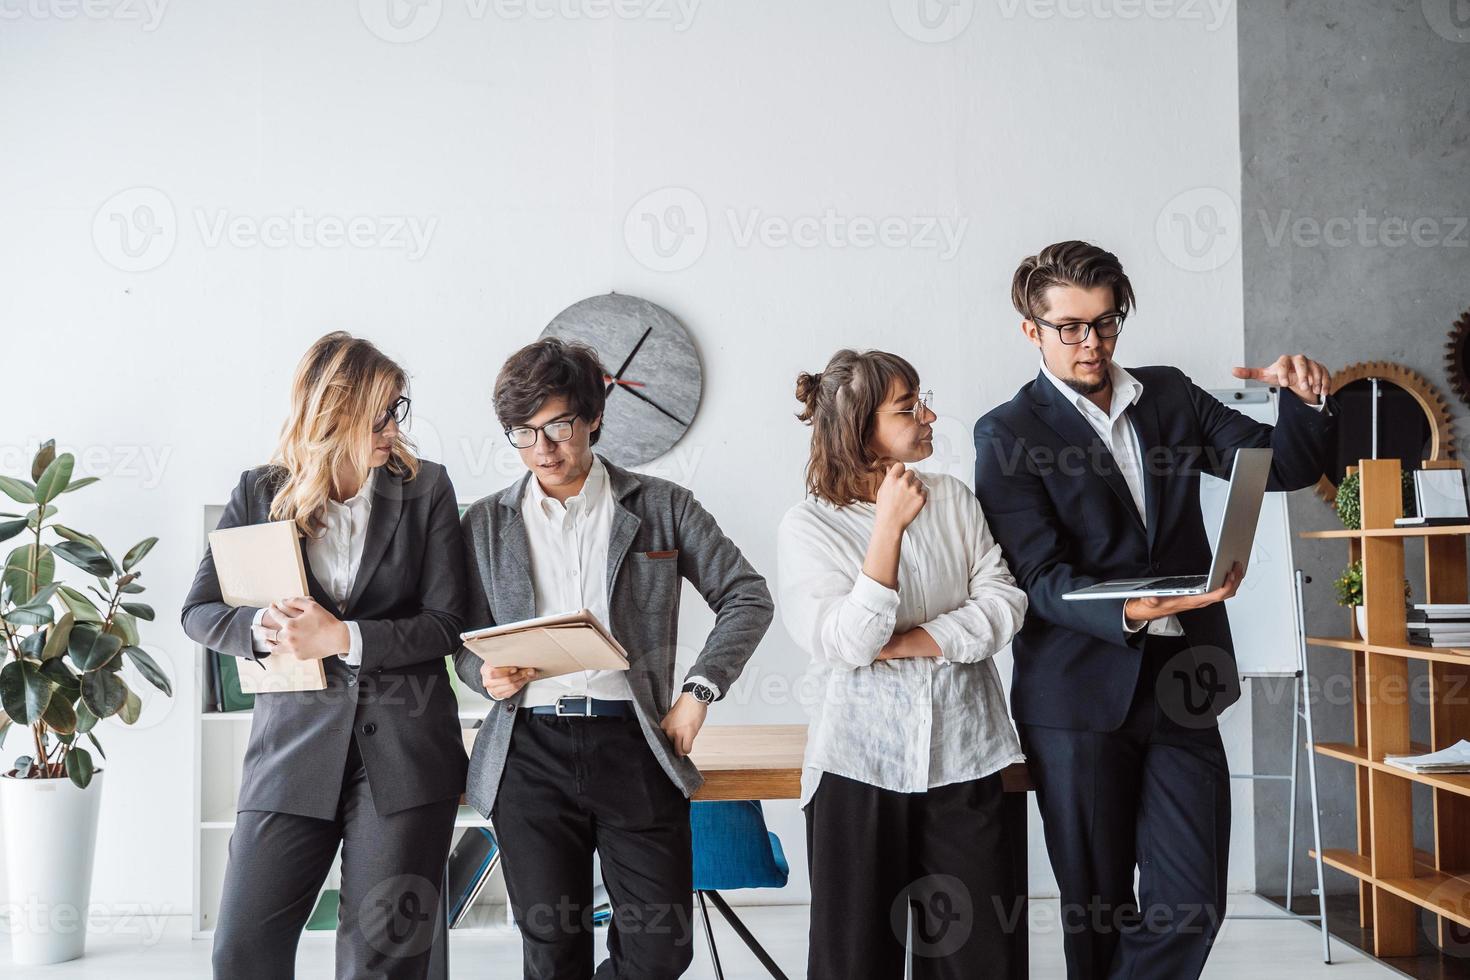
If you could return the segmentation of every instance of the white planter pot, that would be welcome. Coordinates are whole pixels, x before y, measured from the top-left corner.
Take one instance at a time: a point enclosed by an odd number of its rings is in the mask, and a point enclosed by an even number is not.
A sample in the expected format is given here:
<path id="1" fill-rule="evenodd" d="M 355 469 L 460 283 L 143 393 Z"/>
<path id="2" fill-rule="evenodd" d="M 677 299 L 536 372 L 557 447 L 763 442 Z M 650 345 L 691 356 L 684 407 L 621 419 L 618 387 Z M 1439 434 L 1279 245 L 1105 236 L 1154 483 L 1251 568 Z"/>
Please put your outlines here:
<path id="1" fill-rule="evenodd" d="M 12 920 L 8 924 L 13 960 L 17 965 L 44 965 L 75 959 L 84 954 L 103 772 L 96 771 L 87 789 L 79 788 L 68 779 L 19 779 L 0 776 L 0 836 L 5 844 L 7 901 Z"/>
<path id="2" fill-rule="evenodd" d="M 1367 615 L 1365 606 L 1359 605 L 1353 607 L 1354 611 L 1357 628 L 1360 638 L 1366 638 L 1367 634 Z"/>

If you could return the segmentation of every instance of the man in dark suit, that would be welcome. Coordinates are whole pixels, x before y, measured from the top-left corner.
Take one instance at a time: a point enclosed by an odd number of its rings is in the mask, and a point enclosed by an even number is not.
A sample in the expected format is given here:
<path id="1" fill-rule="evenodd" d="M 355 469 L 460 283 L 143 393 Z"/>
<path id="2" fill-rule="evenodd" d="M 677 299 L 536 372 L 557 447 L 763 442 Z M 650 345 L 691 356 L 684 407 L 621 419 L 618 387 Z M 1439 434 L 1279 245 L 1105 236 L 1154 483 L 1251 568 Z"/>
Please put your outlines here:
<path id="1" fill-rule="evenodd" d="M 1292 490 L 1313 484 L 1323 472 L 1336 436 L 1326 368 L 1302 355 L 1283 356 L 1267 368 L 1235 368 L 1235 376 L 1281 387 L 1278 425 L 1262 425 L 1224 406 L 1174 367 L 1121 368 L 1113 361 L 1119 333 L 1135 298 L 1117 256 L 1089 243 L 1069 240 L 1025 259 L 1013 278 L 1012 296 L 1025 336 L 1042 354 L 1039 376 L 975 424 L 976 490 L 988 521 L 1031 605 L 1014 643 L 1013 710 L 1037 791 L 1048 849 L 1060 889 L 1069 979 L 1183 980 L 1199 976 L 1224 910 L 1230 817 L 1229 775 L 1216 719 L 1240 694 L 1224 602 L 1240 584 L 1239 564 L 1219 590 L 1196 596 L 1064 601 L 1067 592 L 1114 578 L 1203 573 L 1212 560 L 1199 502 L 1199 474 L 1228 477 L 1235 449 L 1270 446 L 1274 451 L 1268 490 Z"/>

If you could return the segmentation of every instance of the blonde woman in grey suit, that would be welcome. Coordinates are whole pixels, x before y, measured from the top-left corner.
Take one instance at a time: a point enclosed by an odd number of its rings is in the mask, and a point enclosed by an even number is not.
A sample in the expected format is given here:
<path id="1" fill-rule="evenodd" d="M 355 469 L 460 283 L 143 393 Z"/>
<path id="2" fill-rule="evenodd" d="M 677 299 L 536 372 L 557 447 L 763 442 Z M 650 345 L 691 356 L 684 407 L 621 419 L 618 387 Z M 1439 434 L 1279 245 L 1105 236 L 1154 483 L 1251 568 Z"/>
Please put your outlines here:
<path id="1" fill-rule="evenodd" d="M 455 495 L 442 465 L 418 459 L 400 426 L 409 416 L 405 372 L 368 342 L 338 331 L 321 338 L 305 355 L 293 381 L 291 410 L 272 464 L 244 472 L 218 526 L 293 521 L 299 529 L 310 594 L 262 608 L 233 608 L 223 602 L 213 559 L 206 552 L 182 611 L 184 631 L 207 648 L 238 658 L 296 658 L 322 661 L 328 683 L 323 691 L 257 694 L 214 944 L 214 976 L 220 980 L 293 978 L 296 946 L 340 844 L 343 858 L 336 977 L 424 978 L 439 910 L 441 877 L 468 765 L 444 658 L 458 647 L 464 591 L 463 552 Z"/>

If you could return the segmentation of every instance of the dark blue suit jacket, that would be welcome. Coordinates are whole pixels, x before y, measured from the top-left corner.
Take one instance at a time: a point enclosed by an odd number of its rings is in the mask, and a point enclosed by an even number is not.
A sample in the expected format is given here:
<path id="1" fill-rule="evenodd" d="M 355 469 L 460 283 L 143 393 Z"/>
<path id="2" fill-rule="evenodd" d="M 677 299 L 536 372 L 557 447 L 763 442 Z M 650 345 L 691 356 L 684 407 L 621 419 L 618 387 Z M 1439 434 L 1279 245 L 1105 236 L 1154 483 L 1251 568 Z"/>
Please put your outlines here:
<path id="1" fill-rule="evenodd" d="M 1128 412 L 1142 448 L 1147 522 L 1139 514 L 1116 462 L 1089 423 L 1043 374 L 975 424 L 976 490 L 988 523 L 1029 602 L 1025 623 L 1014 641 L 1013 712 L 1017 723 L 1091 731 L 1112 731 L 1124 722 L 1137 682 L 1146 630 L 1130 634 L 1123 627 L 1122 600 L 1063 601 L 1062 594 L 1109 579 L 1157 574 L 1200 574 L 1209 569 L 1212 556 L 1199 503 L 1199 474 L 1228 478 L 1235 448 L 1270 447 L 1275 451 L 1268 490 L 1293 490 L 1314 484 L 1322 474 L 1336 442 L 1334 405 L 1318 412 L 1284 390 L 1275 429 L 1226 407 L 1173 366 L 1130 368 L 1144 390 Z M 1215 648 L 1233 666 L 1233 644 L 1223 603 L 1179 615 L 1189 645 Z M 1215 697 L 1215 716 L 1239 698 L 1238 680 L 1230 669 L 1227 689 Z"/>

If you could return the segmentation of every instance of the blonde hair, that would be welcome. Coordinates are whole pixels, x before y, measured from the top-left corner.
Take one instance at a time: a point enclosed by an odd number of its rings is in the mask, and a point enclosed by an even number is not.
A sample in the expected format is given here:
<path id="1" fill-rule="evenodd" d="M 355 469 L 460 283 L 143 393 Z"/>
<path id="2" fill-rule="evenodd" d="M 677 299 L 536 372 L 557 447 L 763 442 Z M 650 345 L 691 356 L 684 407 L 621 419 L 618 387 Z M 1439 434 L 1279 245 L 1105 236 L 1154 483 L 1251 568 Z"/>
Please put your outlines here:
<path id="1" fill-rule="evenodd" d="M 324 525 L 323 517 L 338 472 L 348 472 L 365 482 L 370 470 L 373 427 L 397 397 L 407 393 L 407 373 L 370 342 L 338 330 L 317 340 L 299 362 L 292 384 L 290 412 L 283 426 L 271 463 L 284 472 L 270 509 L 271 520 L 292 520 L 304 536 L 315 536 Z M 412 480 L 420 468 L 412 442 L 401 432 L 394 440 L 386 466 Z"/>

